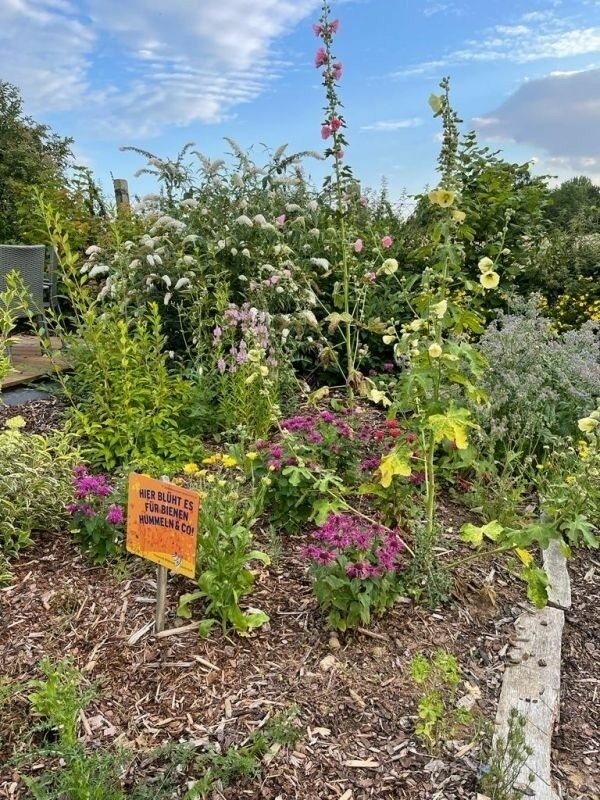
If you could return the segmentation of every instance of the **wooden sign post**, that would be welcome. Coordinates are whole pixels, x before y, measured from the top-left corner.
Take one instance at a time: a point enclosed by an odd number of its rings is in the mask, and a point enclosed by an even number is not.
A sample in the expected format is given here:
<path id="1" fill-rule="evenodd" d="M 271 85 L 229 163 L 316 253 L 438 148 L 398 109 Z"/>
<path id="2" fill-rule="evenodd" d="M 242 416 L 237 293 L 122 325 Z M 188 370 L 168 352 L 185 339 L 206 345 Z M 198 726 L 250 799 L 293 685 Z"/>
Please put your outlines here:
<path id="1" fill-rule="evenodd" d="M 200 498 L 197 493 L 170 483 L 165 479 L 159 481 L 137 473 L 130 473 L 129 480 L 127 526 L 127 551 L 158 564 L 157 579 L 157 600 L 155 622 L 155 629 L 157 633 L 164 629 L 168 569 L 191 578 L 195 577 L 196 552 Z"/>

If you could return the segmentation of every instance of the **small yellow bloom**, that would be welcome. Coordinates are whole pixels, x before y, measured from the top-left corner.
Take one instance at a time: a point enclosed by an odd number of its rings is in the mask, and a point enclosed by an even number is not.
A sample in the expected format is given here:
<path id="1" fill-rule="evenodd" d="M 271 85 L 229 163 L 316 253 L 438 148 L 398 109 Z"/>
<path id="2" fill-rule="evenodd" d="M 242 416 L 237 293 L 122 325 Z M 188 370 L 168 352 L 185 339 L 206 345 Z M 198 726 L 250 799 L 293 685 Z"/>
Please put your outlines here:
<path id="1" fill-rule="evenodd" d="M 214 483 L 215 481 L 215 476 L 211 474 L 207 474 L 209 475 L 206 475 L 206 481 L 209 483 Z"/>
<path id="2" fill-rule="evenodd" d="M 589 458 L 590 452 L 590 448 L 588 443 L 584 440 L 580 440 L 578 443 L 578 451 L 580 456 L 583 461 Z"/>
<path id="3" fill-rule="evenodd" d="M 222 457 L 220 453 L 215 453 L 210 456 L 202 460 L 202 463 L 208 465 L 213 465 L 221 461 Z"/>
<path id="4" fill-rule="evenodd" d="M 438 343 L 434 343 L 429 346 L 428 351 L 430 357 L 435 359 L 439 358 L 442 354 L 442 348 Z"/>
<path id="5" fill-rule="evenodd" d="M 10 430 L 17 430 L 22 429 L 26 424 L 25 420 L 22 416 L 18 415 L 7 419 L 4 426 Z"/>
<path id="6" fill-rule="evenodd" d="M 258 452 L 254 451 L 248 451 L 246 454 L 246 458 L 251 461 L 255 461 L 258 457 Z"/>
<path id="7" fill-rule="evenodd" d="M 413 331 L 417 332 L 423 328 L 426 322 L 422 319 L 415 319 L 409 324 L 409 328 Z"/>
<path id="8" fill-rule="evenodd" d="M 466 213 L 457 209 L 456 209 L 452 211 L 452 219 L 458 223 L 460 224 L 464 223 L 464 222 L 466 218 Z"/>
<path id="9" fill-rule="evenodd" d="M 185 464 L 183 468 L 183 472 L 188 475 L 194 475 L 199 472 L 199 468 L 197 464 L 193 462 Z"/>
<path id="10" fill-rule="evenodd" d="M 220 479 L 217 483 L 218 486 L 222 488 L 226 486 L 227 485 L 227 481 L 223 479 Z"/>
<path id="11" fill-rule="evenodd" d="M 448 302 L 444 299 L 431 307 L 432 312 L 435 314 L 438 319 L 442 319 L 445 315 L 448 308 Z"/>
<path id="12" fill-rule="evenodd" d="M 498 273 L 494 271 L 490 271 L 483 273 L 480 277 L 480 282 L 485 289 L 492 289 L 496 288 L 499 284 L 500 277 Z"/>
<path id="13" fill-rule="evenodd" d="M 494 262 L 487 256 L 480 259 L 478 263 L 478 267 L 480 272 L 484 273 L 488 272 L 492 270 L 494 266 Z"/>
<path id="14" fill-rule="evenodd" d="M 592 433 L 598 426 L 600 424 L 598 420 L 590 416 L 578 420 L 578 427 L 580 431 L 587 433 Z"/>
<path id="15" fill-rule="evenodd" d="M 576 476 L 570 475 L 569 475 L 565 477 L 565 482 L 569 485 L 571 485 L 575 483 L 576 481 Z"/>
<path id="16" fill-rule="evenodd" d="M 393 335 L 384 335 L 382 338 L 384 344 L 392 344 L 396 339 L 397 338 Z"/>
<path id="17" fill-rule="evenodd" d="M 237 459 L 232 456 L 228 455 L 226 455 L 222 457 L 222 462 L 225 467 L 232 467 L 237 466 L 238 462 Z"/>
<path id="18" fill-rule="evenodd" d="M 260 369 L 260 373 L 262 377 L 267 377 L 269 373 L 269 370 L 267 366 L 265 365 L 261 365 Z"/>
<path id="19" fill-rule="evenodd" d="M 431 191 L 428 195 L 430 202 L 443 208 L 450 207 L 455 201 L 455 193 L 449 190 L 441 188 Z"/>
<path id="20" fill-rule="evenodd" d="M 381 274 L 390 275 L 394 274 L 399 268 L 398 261 L 393 258 L 389 258 L 384 261 L 382 265 L 379 269 L 377 274 Z"/>
<path id="21" fill-rule="evenodd" d="M 266 486 L 271 486 L 272 484 L 272 480 L 266 476 L 262 478 L 262 484 Z"/>

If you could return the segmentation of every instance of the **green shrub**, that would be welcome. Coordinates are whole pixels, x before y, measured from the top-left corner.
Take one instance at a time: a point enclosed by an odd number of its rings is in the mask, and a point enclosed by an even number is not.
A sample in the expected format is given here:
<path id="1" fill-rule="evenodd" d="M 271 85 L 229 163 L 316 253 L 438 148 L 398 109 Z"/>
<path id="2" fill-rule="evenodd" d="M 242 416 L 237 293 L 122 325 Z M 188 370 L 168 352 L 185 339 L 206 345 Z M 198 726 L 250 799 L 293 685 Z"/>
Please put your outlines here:
<path id="1" fill-rule="evenodd" d="M 77 452 L 74 448 L 72 438 L 58 433 L 47 436 L 23 433 L 21 429 L 25 423 L 21 417 L 14 417 L 6 422 L 4 430 L 0 431 L 0 551 L 7 555 L 12 555 L 31 543 L 32 533 L 37 530 L 58 530 L 65 520 L 67 504 L 72 497 L 71 470 L 78 458 Z"/>
<path id="2" fill-rule="evenodd" d="M 68 338 L 68 356 L 74 372 L 63 381 L 66 394 L 73 406 L 69 414 L 69 428 L 84 440 L 83 452 L 89 464 L 101 468 L 111 469 L 118 465 L 133 462 L 143 466 L 145 460 L 186 461 L 198 453 L 199 446 L 187 433 L 187 411 L 192 402 L 192 385 L 168 368 L 169 356 L 164 350 L 165 341 L 157 306 L 153 303 L 142 316 L 129 319 L 118 318 L 114 313 L 101 314 L 94 306 L 86 314 L 76 333 Z"/>

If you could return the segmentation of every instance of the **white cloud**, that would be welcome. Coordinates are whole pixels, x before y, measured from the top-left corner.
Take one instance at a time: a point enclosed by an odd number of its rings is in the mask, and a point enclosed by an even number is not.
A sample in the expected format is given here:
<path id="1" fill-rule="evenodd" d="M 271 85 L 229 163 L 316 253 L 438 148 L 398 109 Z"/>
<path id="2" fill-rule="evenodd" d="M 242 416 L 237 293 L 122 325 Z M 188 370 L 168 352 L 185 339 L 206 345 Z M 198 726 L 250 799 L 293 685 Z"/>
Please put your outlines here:
<path id="1" fill-rule="evenodd" d="M 380 121 L 366 125 L 361 127 L 361 130 L 376 132 L 391 132 L 403 129 L 417 127 L 423 124 L 423 120 L 417 116 L 413 118 L 410 118 L 398 120 Z"/>
<path id="2" fill-rule="evenodd" d="M 32 112 L 69 109 L 80 103 L 88 87 L 87 73 L 90 55 L 94 42 L 94 35 L 73 5 L 65 0 L 0 0 L 0 74 L 2 78 L 19 86 Z"/>
<path id="3" fill-rule="evenodd" d="M 590 69 L 585 71 L 549 75 L 545 78 L 526 82 L 499 107 L 488 115 L 475 119 L 474 123 L 486 140 L 492 140 L 532 145 L 543 150 L 545 154 L 541 160 L 542 164 L 560 166 L 562 170 L 569 169 L 574 173 L 596 175 L 600 172 L 600 140 L 596 132 L 600 129 L 600 69 Z"/>
<path id="4" fill-rule="evenodd" d="M 463 46 L 435 59 L 407 66 L 393 73 L 392 77 L 403 78 L 432 73 L 448 66 L 478 62 L 501 62 L 527 63 L 547 59 L 559 59 L 600 53 L 600 26 L 590 25 L 582 28 L 579 20 L 559 15 L 551 11 L 525 13 L 511 25 L 497 25 L 484 31 L 479 39 L 467 40 Z"/>
<path id="5" fill-rule="evenodd" d="M 0 75 L 21 87 L 29 109 L 46 111 L 84 108 L 99 128 L 116 135 L 148 135 L 159 131 L 164 125 L 185 125 L 195 121 L 210 123 L 224 119 L 237 104 L 254 100 L 289 64 L 276 50 L 276 41 L 319 6 L 319 0 L 203 0 L 85 0 L 79 9 L 68 0 L 0 0 Z"/>

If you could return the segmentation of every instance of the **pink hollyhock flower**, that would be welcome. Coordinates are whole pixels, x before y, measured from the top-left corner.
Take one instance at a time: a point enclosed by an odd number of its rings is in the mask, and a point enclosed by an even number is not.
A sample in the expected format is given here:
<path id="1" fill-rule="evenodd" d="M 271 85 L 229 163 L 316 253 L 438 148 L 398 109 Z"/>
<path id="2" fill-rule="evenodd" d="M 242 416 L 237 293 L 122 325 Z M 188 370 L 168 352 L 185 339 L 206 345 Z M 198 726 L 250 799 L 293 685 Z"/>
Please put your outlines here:
<path id="1" fill-rule="evenodd" d="M 371 284 L 375 283 L 377 278 L 377 274 L 374 272 L 366 272 L 364 277 L 367 282 Z"/>
<path id="2" fill-rule="evenodd" d="M 336 62 L 333 67 L 333 76 L 336 81 L 340 80 L 343 74 L 343 64 L 340 62 Z"/>
<path id="3" fill-rule="evenodd" d="M 365 196 L 361 196 L 359 200 L 360 203 L 363 207 L 368 205 L 368 198 Z"/>
<path id="4" fill-rule="evenodd" d="M 339 160 L 343 159 L 345 155 L 345 152 L 343 148 L 338 148 L 334 153 L 335 157 Z"/>
<path id="5" fill-rule="evenodd" d="M 387 249 L 388 248 L 392 246 L 393 242 L 393 237 L 389 235 L 387 235 L 382 238 L 381 242 L 383 247 Z"/>
<path id="6" fill-rule="evenodd" d="M 359 238 L 354 242 L 353 246 L 355 251 L 355 252 L 359 253 L 363 250 L 364 246 L 363 240 Z"/>
<path id="7" fill-rule="evenodd" d="M 339 19 L 335 19 L 329 25 L 330 29 L 334 34 L 338 32 L 340 25 L 340 21 Z"/>
<path id="8" fill-rule="evenodd" d="M 328 57 L 325 48 L 321 47 L 317 51 L 315 55 L 315 65 L 318 69 L 323 66 L 327 63 Z"/>
<path id="9" fill-rule="evenodd" d="M 276 218 L 276 224 L 281 227 L 285 224 L 286 219 L 286 215 L 282 214 Z"/>
<path id="10" fill-rule="evenodd" d="M 331 136 L 332 132 L 332 127 L 329 126 L 331 125 L 326 124 L 322 126 L 321 131 L 321 136 L 323 140 L 327 139 Z"/>
<path id="11" fill-rule="evenodd" d="M 323 32 L 323 26 L 319 23 L 314 23 L 312 26 L 313 31 L 317 37 L 321 37 L 321 36 Z"/>
<path id="12" fill-rule="evenodd" d="M 342 122 L 341 118 L 333 117 L 330 122 L 330 126 L 332 131 L 337 132 L 342 126 Z"/>

